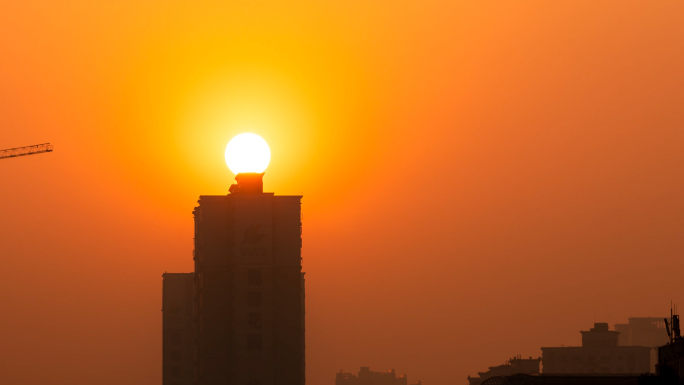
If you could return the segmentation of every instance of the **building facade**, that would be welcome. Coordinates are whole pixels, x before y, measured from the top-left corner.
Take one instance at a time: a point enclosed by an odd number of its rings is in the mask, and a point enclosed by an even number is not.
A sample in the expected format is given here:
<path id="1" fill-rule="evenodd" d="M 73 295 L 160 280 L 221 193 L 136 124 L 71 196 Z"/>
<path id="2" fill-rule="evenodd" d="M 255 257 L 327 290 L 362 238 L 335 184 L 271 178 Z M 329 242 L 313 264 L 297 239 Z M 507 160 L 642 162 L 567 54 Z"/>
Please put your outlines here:
<path id="1" fill-rule="evenodd" d="M 301 264 L 301 196 L 279 196 L 263 192 L 262 173 L 239 173 L 229 195 L 201 196 L 194 211 L 195 233 L 194 261 L 195 269 L 193 277 L 194 297 L 193 305 L 194 337 L 192 350 L 194 357 L 194 385 L 303 385 L 305 365 L 304 338 L 304 277 Z M 170 360 L 165 351 L 164 362 Z"/>
<path id="2" fill-rule="evenodd" d="M 673 377 L 680 383 L 684 383 L 684 339 L 680 338 L 658 348 L 658 359 L 657 372 L 659 376 L 666 378 Z"/>
<path id="3" fill-rule="evenodd" d="M 195 286 L 193 273 L 163 273 L 162 315 L 162 348 L 163 352 L 162 375 L 162 385 L 192 385 L 194 381 L 194 372 L 195 358 L 194 351 L 195 331 L 194 314 Z"/>
<path id="4" fill-rule="evenodd" d="M 593 328 L 588 331 L 582 331 L 582 347 L 542 347 L 542 374 L 640 374 L 649 373 L 651 368 L 650 359 L 651 348 L 640 346 L 618 346 L 619 332 L 609 330 L 607 323 L 595 323 Z"/>

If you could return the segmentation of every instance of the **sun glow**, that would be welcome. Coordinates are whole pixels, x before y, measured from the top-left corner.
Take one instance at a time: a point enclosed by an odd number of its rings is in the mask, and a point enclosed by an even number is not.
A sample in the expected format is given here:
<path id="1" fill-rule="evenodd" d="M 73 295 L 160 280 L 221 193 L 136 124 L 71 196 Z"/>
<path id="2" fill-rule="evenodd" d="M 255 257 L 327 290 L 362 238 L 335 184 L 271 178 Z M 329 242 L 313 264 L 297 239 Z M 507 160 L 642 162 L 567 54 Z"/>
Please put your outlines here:
<path id="1" fill-rule="evenodd" d="M 266 169 L 269 163 L 271 155 L 269 147 L 265 140 L 256 134 L 248 133 L 236 135 L 228 144 L 225 151 L 225 157 L 226 163 L 230 170 L 235 174 L 250 172 L 261 173 Z"/>

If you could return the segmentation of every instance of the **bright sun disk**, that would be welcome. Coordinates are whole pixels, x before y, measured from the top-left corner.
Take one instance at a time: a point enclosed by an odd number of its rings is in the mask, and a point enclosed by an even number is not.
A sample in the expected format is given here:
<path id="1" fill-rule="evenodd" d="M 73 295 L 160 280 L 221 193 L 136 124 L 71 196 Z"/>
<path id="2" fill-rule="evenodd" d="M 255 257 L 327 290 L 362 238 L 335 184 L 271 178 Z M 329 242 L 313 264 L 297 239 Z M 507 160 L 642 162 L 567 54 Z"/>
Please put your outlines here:
<path id="1" fill-rule="evenodd" d="M 265 171 L 269 163 L 271 155 L 269 147 L 265 140 L 256 134 L 248 133 L 244 133 L 238 135 L 231 139 L 226 148 L 225 153 L 225 157 L 226 163 L 229 168 L 234 174 L 250 172 L 261 173 Z"/>

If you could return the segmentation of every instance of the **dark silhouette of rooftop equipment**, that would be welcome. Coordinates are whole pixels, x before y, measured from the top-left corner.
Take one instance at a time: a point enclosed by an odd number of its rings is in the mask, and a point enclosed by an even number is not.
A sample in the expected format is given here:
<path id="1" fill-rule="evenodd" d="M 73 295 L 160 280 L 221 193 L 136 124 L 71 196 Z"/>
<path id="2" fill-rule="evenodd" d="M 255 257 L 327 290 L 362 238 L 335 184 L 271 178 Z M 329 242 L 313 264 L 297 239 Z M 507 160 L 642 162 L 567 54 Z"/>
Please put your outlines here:
<path id="1" fill-rule="evenodd" d="M 664 319 L 670 343 L 673 343 L 681 339 L 680 320 L 677 311 L 676 305 L 671 306 L 671 315 L 670 320 Z"/>
<path id="2" fill-rule="evenodd" d="M 31 155 L 42 153 L 51 152 L 53 151 L 53 145 L 49 143 L 40 144 L 22 147 L 0 150 L 0 159 Z"/>

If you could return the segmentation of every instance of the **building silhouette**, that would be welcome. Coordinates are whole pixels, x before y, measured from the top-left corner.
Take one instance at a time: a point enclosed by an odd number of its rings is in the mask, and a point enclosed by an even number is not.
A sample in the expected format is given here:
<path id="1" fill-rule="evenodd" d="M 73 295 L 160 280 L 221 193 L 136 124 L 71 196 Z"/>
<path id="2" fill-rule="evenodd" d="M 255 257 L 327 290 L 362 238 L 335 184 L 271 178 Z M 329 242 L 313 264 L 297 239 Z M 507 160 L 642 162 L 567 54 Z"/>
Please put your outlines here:
<path id="1" fill-rule="evenodd" d="M 648 317 L 630 317 L 627 324 L 615 324 L 614 329 L 620 333 L 618 340 L 618 345 L 623 346 L 645 346 L 655 348 L 664 345 L 668 343 L 668 336 L 664 318 Z"/>
<path id="2" fill-rule="evenodd" d="M 582 347 L 542 347 L 542 374 L 640 374 L 649 373 L 651 367 L 650 362 L 651 348 L 642 346 L 618 346 L 619 332 L 609 330 L 607 323 L 595 323 L 593 328 L 588 331 L 581 331 L 582 337 Z"/>
<path id="3" fill-rule="evenodd" d="M 665 319 L 666 326 L 668 337 L 668 341 L 665 345 L 658 347 L 658 363 L 656 369 L 657 376 L 664 381 L 682 384 L 684 381 L 684 339 L 681 335 L 679 314 L 671 314 L 669 322 Z"/>
<path id="4" fill-rule="evenodd" d="M 194 350 L 195 332 L 194 316 L 193 312 L 195 298 L 194 273 L 163 273 L 162 326 L 163 363 L 162 372 L 163 385 L 190 385 L 194 383 L 194 374 L 195 354 Z"/>
<path id="5" fill-rule="evenodd" d="M 519 356 L 516 357 L 512 358 L 502 365 L 490 367 L 487 372 L 478 372 L 478 377 L 472 377 L 468 376 L 469 385 L 479 385 L 489 378 L 497 376 L 508 376 L 516 374 L 540 374 L 540 367 L 541 357 L 524 359 Z"/>
<path id="6" fill-rule="evenodd" d="M 675 378 L 678 383 L 684 383 L 684 339 L 680 338 L 672 341 L 672 342 L 658 348 L 658 356 L 657 375 L 663 378 Z"/>
<path id="7" fill-rule="evenodd" d="M 623 346 L 645 346 L 651 348 L 650 355 L 650 372 L 655 373 L 655 367 L 658 359 L 657 348 L 668 343 L 668 335 L 664 318 L 646 317 L 630 317 L 627 324 L 615 324 L 615 331 L 620 332 L 618 339 L 618 345 Z"/>
<path id="8" fill-rule="evenodd" d="M 589 375 L 585 374 L 579 375 L 567 375 L 545 374 L 536 375 L 522 374 L 516 374 L 507 376 L 494 376 L 484 381 L 481 385 L 661 385 L 660 379 L 647 375 L 638 375 L 632 374 L 620 375 L 616 374 L 606 375 Z"/>
<path id="9" fill-rule="evenodd" d="M 351 373 L 347 373 L 341 370 L 336 375 L 335 385 L 408 385 L 406 374 L 403 374 L 398 377 L 396 375 L 394 369 L 392 369 L 386 372 L 371 372 L 369 367 L 361 367 L 357 375 Z M 412 385 L 421 385 L 420 380 Z"/>
<path id="10" fill-rule="evenodd" d="M 190 346 L 182 345 L 194 353 L 194 385 L 240 384 L 249 385 L 303 385 L 305 365 L 304 316 L 304 277 L 301 264 L 301 196 L 279 196 L 263 192 L 263 173 L 241 173 L 236 176 L 237 184 L 232 185 L 228 195 L 216 196 L 201 196 L 194 211 L 195 233 L 192 316 L 194 325 L 194 338 Z M 164 291 L 164 303 L 182 302 L 172 290 Z M 164 368 L 174 366 L 170 351 L 164 350 Z M 176 385 L 165 378 L 164 385 Z M 168 308 L 162 317 L 166 320 Z"/>
<path id="11" fill-rule="evenodd" d="M 615 324 L 615 330 L 609 330 L 607 323 L 597 323 L 588 331 L 581 331 L 582 339 L 582 347 L 543 347 L 541 361 L 543 368 L 541 374 L 539 370 L 539 359 L 520 360 L 519 356 L 502 365 L 492 367 L 486 372 L 479 372 L 477 377 L 468 377 L 469 385 L 532 385 L 595 384 L 599 385 L 620 384 L 665 384 L 684 383 L 684 339 L 680 337 L 679 318 L 675 313 L 669 320 L 651 317 L 630 317 L 627 324 Z"/>

